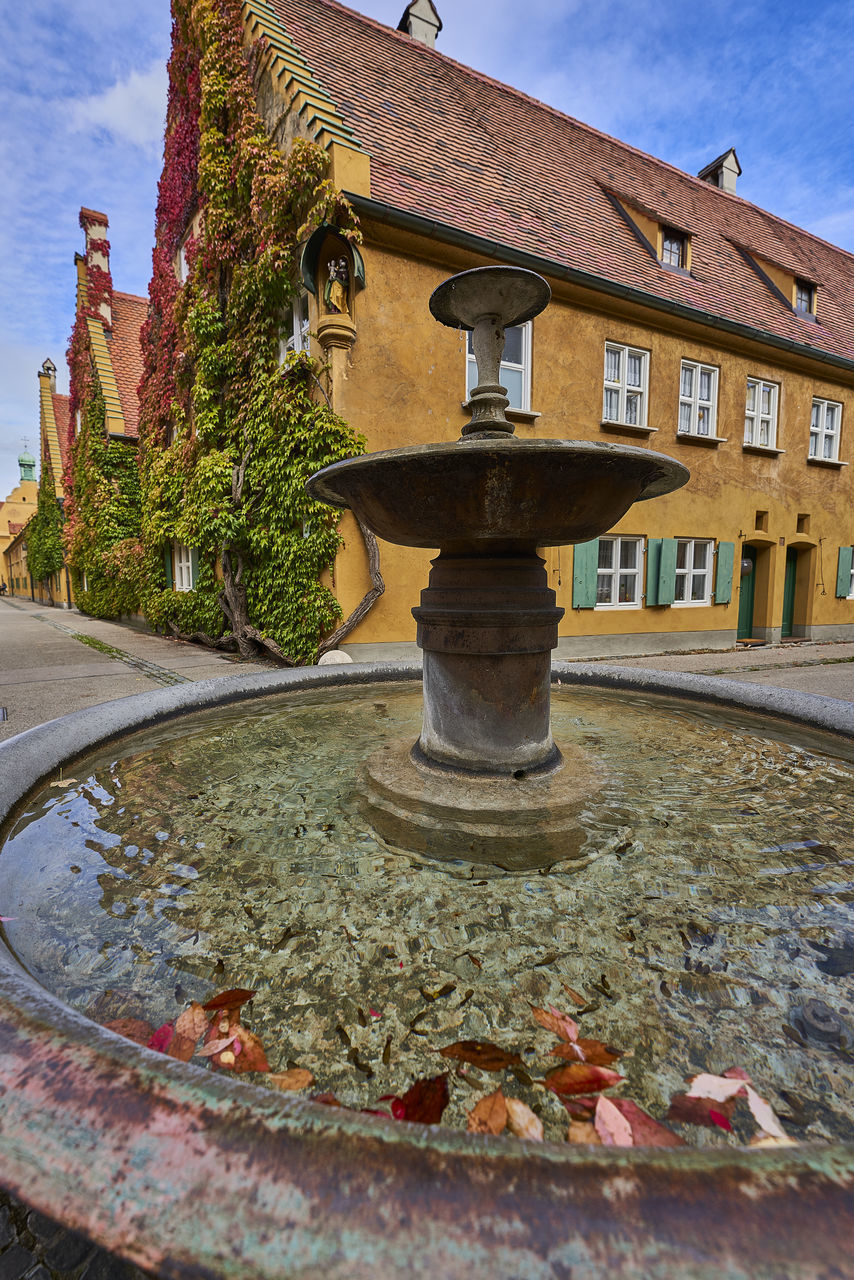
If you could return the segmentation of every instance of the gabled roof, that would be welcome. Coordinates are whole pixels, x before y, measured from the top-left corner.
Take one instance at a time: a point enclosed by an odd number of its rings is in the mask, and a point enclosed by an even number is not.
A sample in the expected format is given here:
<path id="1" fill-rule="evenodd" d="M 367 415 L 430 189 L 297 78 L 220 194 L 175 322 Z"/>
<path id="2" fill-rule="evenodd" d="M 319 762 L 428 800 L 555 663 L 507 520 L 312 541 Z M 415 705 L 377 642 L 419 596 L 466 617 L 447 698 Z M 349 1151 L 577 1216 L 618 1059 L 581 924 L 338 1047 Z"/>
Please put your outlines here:
<path id="1" fill-rule="evenodd" d="M 110 351 L 124 422 L 125 435 L 138 439 L 138 424 L 139 412 L 138 389 L 143 373 L 143 361 L 140 343 L 140 333 L 148 311 L 148 301 L 144 298 L 114 290 L 112 297 L 113 328 Z"/>
<path id="2" fill-rule="evenodd" d="M 265 14 L 273 16 L 302 56 L 311 74 L 370 157 L 372 201 L 492 243 L 499 258 L 503 247 L 645 294 L 657 305 L 692 311 L 767 334 L 777 344 L 815 349 L 817 355 L 854 363 L 854 257 L 763 210 L 637 150 L 332 0 L 264 0 Z M 644 249 L 614 202 L 633 205 L 691 234 L 692 275 L 666 270 Z M 819 324 L 796 314 L 749 264 L 740 248 L 819 286 Z"/>

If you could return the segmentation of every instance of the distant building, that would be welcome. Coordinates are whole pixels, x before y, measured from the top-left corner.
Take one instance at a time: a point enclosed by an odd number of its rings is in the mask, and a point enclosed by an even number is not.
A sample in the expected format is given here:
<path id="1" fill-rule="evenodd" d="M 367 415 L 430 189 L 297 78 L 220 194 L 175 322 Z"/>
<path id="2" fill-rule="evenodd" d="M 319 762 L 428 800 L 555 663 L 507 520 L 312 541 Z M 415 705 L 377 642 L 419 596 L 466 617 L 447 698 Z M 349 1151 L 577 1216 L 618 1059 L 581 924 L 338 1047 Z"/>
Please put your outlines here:
<path id="1" fill-rule="evenodd" d="M 36 478 L 36 459 L 26 449 L 18 456 L 20 482 L 0 505 L 0 576 L 6 583 L 9 594 L 30 595 L 30 585 L 26 573 L 25 556 L 22 562 L 20 553 L 13 558 L 7 556 L 11 545 L 21 533 L 31 516 L 35 513 L 38 489 Z"/>
<path id="2" fill-rule="evenodd" d="M 321 143 L 330 156 L 330 175 L 359 214 L 365 242 L 356 250 L 330 227 L 316 230 L 302 252 L 304 292 L 284 318 L 282 342 L 321 353 L 331 366 L 331 404 L 376 449 L 458 437 L 474 368 L 466 334 L 439 327 L 427 312 L 431 291 L 455 270 L 505 262 L 537 270 L 549 280 L 554 300 L 545 314 L 509 333 L 502 371 L 518 436 L 587 439 L 650 447 L 685 462 L 693 476 L 685 490 L 634 507 L 612 532 L 590 544 L 545 552 L 550 581 L 564 610 L 559 653 L 575 655 L 728 647 L 738 638 L 854 638 L 852 433 L 854 429 L 854 256 L 750 204 L 735 193 L 741 166 L 732 148 L 693 177 L 446 57 L 434 45 L 442 23 L 430 0 L 408 4 L 396 31 L 331 0 L 245 0 L 245 43 L 257 45 L 253 69 L 259 111 L 283 151 L 297 136 Z M 347 650 L 360 659 L 410 652 L 416 635 L 410 610 L 427 578 L 428 553 L 380 544 L 385 593 L 348 639 Z M 334 580 L 346 616 L 370 586 L 366 554 L 349 513 Z"/>

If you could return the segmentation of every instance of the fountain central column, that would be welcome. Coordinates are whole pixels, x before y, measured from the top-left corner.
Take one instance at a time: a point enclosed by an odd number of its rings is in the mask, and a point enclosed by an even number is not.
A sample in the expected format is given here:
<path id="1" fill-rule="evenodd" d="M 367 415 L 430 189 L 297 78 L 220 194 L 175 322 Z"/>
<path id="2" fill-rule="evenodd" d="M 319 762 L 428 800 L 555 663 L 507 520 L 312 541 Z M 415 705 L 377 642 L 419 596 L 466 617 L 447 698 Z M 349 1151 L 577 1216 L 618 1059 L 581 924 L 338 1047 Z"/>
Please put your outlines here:
<path id="1" fill-rule="evenodd" d="M 417 749 L 428 761 L 478 773 L 517 774 L 557 767 L 562 761 L 550 728 L 550 683 L 551 651 L 556 645 L 558 624 L 565 610 L 556 607 L 554 591 L 549 588 L 543 560 L 534 554 L 454 555 L 442 553 L 433 563 L 428 586 L 421 594 L 421 606 L 412 611 L 418 625 L 417 642 L 424 652 L 423 669 L 424 708 L 422 730 Z"/>

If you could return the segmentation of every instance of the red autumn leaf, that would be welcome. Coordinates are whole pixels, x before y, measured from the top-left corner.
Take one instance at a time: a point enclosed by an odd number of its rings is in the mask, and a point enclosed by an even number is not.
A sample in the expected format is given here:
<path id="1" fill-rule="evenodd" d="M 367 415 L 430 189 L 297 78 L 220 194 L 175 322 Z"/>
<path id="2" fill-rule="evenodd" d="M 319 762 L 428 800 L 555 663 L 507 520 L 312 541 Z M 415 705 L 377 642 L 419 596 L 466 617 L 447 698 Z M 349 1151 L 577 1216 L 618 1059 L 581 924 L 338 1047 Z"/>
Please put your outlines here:
<path id="1" fill-rule="evenodd" d="M 607 1100 L 619 1111 L 630 1127 L 634 1146 L 653 1146 L 672 1147 L 686 1145 L 683 1139 L 649 1115 L 631 1099 L 613 1098 Z"/>
<path id="2" fill-rule="evenodd" d="M 154 1031 L 153 1025 L 143 1020 L 131 1018 L 121 1018 L 104 1024 L 106 1028 L 141 1045 L 148 1046 Z"/>
<path id="3" fill-rule="evenodd" d="M 531 1006 L 534 1019 L 542 1026 L 565 1041 L 573 1042 L 577 1040 L 579 1029 L 578 1025 L 569 1015 L 563 1014 L 553 1006 L 546 1010 L 535 1006 Z"/>
<path id="4" fill-rule="evenodd" d="M 592 1065 L 603 1066 L 609 1066 L 620 1059 L 623 1052 L 594 1039 L 581 1038 L 573 1043 L 560 1043 L 551 1050 L 552 1055 L 572 1061 L 583 1061 Z"/>
<path id="5" fill-rule="evenodd" d="M 600 1095 L 596 1108 L 594 1120 L 594 1127 L 603 1145 L 610 1145 L 622 1147 L 630 1147 L 635 1145 L 631 1125 L 610 1099 Z"/>
<path id="6" fill-rule="evenodd" d="M 395 1118 L 423 1124 L 438 1124 L 449 1100 L 448 1072 L 438 1076 L 419 1080 L 401 1097 L 392 1100 L 392 1112 Z"/>
<path id="7" fill-rule="evenodd" d="M 668 1120 L 713 1128 L 718 1127 L 728 1132 L 732 1131 L 731 1119 L 736 1106 L 736 1098 L 730 1098 L 722 1103 L 710 1098 L 690 1097 L 684 1093 L 672 1096 L 667 1116 Z"/>
<path id="8" fill-rule="evenodd" d="M 511 1065 L 521 1065 L 522 1059 L 517 1053 L 511 1053 L 489 1042 L 466 1040 L 453 1043 L 439 1050 L 441 1056 L 462 1061 L 487 1071 L 500 1071 Z"/>
<path id="9" fill-rule="evenodd" d="M 545 1086 L 560 1096 L 566 1094 L 583 1094 L 592 1091 L 597 1092 L 611 1087 L 622 1082 L 623 1077 L 608 1068 L 585 1063 L 578 1062 L 557 1068 L 547 1073 L 544 1082 Z"/>
<path id="10" fill-rule="evenodd" d="M 225 991 L 216 995 L 202 1005 L 203 1010 L 224 1010 L 228 1012 L 239 1010 L 242 1005 L 250 1000 L 256 995 L 256 991 L 238 988 Z"/>
<path id="11" fill-rule="evenodd" d="M 209 1020 L 203 1008 L 199 1003 L 194 1001 L 175 1021 L 176 1035 L 189 1039 L 194 1045 L 208 1030 Z"/>
<path id="12" fill-rule="evenodd" d="M 578 1008 L 582 1008 L 588 1003 L 587 999 L 576 990 L 570 986 L 565 982 L 561 982 L 564 990 L 571 1000 L 575 1003 Z"/>
<path id="13" fill-rule="evenodd" d="M 197 1041 L 176 1031 L 166 1051 L 169 1056 L 178 1060 L 188 1062 L 193 1057 L 195 1050 Z"/>
<path id="14" fill-rule="evenodd" d="M 347 1109 L 333 1093 L 329 1092 L 316 1093 L 310 1096 L 310 1101 L 324 1105 L 338 1108 Z"/>
<path id="15" fill-rule="evenodd" d="M 598 1095 L 576 1096 L 564 1095 L 559 1098 L 566 1110 L 570 1115 L 584 1121 L 591 1121 L 598 1101 Z"/>
<path id="16" fill-rule="evenodd" d="M 237 1075 L 251 1071 L 266 1072 L 270 1070 L 263 1046 L 259 1038 L 239 1023 L 234 1023 L 228 1029 L 229 1042 L 226 1046 L 211 1054 L 210 1059 L 214 1066 L 232 1071 Z M 218 1033 L 213 1026 L 208 1034 L 207 1043 L 211 1043 Z"/>
<path id="17" fill-rule="evenodd" d="M 167 1022 L 154 1031 L 147 1043 L 147 1047 L 162 1053 L 166 1053 L 174 1035 L 175 1028 L 173 1022 Z"/>
<path id="18" fill-rule="evenodd" d="M 731 1079 L 739 1079 L 749 1084 L 753 1083 L 751 1078 L 747 1072 L 743 1068 L 736 1066 L 725 1070 L 722 1074 L 724 1078 Z"/>

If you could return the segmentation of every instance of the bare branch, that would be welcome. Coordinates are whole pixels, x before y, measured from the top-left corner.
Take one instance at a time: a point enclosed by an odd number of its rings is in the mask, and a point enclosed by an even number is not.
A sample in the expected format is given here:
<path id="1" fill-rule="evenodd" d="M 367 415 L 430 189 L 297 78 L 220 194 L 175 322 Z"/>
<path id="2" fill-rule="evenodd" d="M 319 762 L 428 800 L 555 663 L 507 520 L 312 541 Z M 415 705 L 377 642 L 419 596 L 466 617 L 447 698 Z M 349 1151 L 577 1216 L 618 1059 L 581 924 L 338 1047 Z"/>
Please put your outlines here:
<path id="1" fill-rule="evenodd" d="M 361 520 L 356 517 L 368 554 L 368 565 L 372 586 L 348 618 L 333 632 L 320 643 L 318 657 L 336 648 L 368 613 L 378 598 L 384 593 L 385 585 L 380 569 L 379 547 L 375 535 Z"/>

